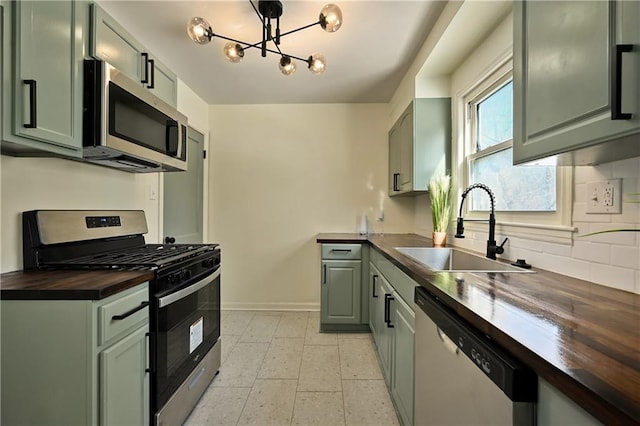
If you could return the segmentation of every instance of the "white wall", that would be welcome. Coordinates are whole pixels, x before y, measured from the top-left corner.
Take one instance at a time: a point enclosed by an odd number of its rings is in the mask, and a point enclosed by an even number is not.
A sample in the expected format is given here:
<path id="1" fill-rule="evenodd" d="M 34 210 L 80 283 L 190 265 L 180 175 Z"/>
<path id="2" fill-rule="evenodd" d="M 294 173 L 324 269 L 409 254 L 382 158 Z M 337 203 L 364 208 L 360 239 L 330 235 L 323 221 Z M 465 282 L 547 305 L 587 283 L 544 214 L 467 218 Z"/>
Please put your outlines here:
<path id="1" fill-rule="evenodd" d="M 375 231 L 380 230 L 379 223 L 374 222 L 375 212 L 381 205 L 385 211 L 384 232 L 413 232 L 413 202 L 410 198 L 390 200 L 387 196 L 387 135 L 388 105 L 374 104 L 211 106 L 210 111 L 211 138 L 210 147 L 210 240 L 222 243 L 223 269 L 222 305 L 227 308 L 288 309 L 319 308 L 320 251 L 314 237 L 321 232 L 355 232 L 357 214 L 367 213 Z"/>
<path id="2" fill-rule="evenodd" d="M 149 200 L 149 187 L 158 187 L 158 174 L 134 174 L 69 160 L 49 158 L 20 158 L 1 155 L 0 160 L 1 188 L 1 271 L 5 272 L 22 269 L 22 229 L 21 212 L 36 209 L 140 209 L 145 211 L 149 232 L 145 237 L 148 242 L 156 242 L 158 238 L 159 221 L 158 223 L 159 200 Z"/>
<path id="3" fill-rule="evenodd" d="M 572 244 L 562 245 L 497 234 L 496 240 L 501 241 L 505 236 L 509 238 L 503 258 L 510 259 L 524 258 L 536 267 L 640 294 L 640 233 L 613 233 L 583 238 L 574 236 Z M 579 229 L 576 235 L 608 229 L 630 228 L 640 229 L 640 204 L 624 203 L 622 214 L 608 215 L 589 215 L 585 213 L 587 199 L 586 182 L 620 177 L 623 181 L 624 199 L 634 199 L 629 194 L 640 191 L 640 157 L 593 167 L 574 167 L 574 176 L 572 215 L 573 225 Z M 451 93 L 457 95 L 473 81 L 485 73 L 488 67 L 512 47 L 512 15 L 509 15 L 451 76 Z M 428 237 L 431 232 L 430 225 L 424 220 L 430 217 L 429 197 L 419 197 L 416 201 L 414 230 Z M 455 239 L 450 234 L 448 243 L 480 251 L 486 246 L 487 232 L 465 232 L 466 239 Z M 459 133 L 455 123 L 453 129 L 453 140 L 457 142 Z M 455 142 L 452 157 L 456 158 Z M 458 117 L 454 112 L 454 123 Z"/>

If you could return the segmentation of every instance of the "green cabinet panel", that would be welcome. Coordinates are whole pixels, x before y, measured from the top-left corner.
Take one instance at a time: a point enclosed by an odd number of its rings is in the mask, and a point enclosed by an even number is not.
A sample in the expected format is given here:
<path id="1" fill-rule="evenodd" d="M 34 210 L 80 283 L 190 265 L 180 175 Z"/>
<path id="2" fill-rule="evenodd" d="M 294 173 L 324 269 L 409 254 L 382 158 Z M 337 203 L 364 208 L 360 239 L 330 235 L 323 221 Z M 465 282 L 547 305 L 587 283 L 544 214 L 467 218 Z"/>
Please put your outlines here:
<path id="1" fill-rule="evenodd" d="M 122 309 L 114 313 L 121 314 L 130 309 L 129 303 L 119 304 L 120 299 L 128 300 L 131 295 L 143 293 L 148 294 L 148 287 L 145 283 L 99 301 L 81 300 L 0 300 L 0 323 L 2 339 L 0 354 L 2 377 L 0 385 L 1 424 L 55 425 L 148 424 L 149 385 L 146 370 L 148 365 L 147 354 L 148 308 L 123 320 L 129 326 L 113 333 L 110 340 L 102 344 L 99 335 L 101 307 L 120 305 Z"/>
<path id="2" fill-rule="evenodd" d="M 411 425 L 414 421 L 414 357 L 415 315 L 413 310 L 395 292 L 396 296 L 392 302 L 393 320 L 394 329 L 392 346 L 393 350 L 392 378 L 391 385 L 391 393 L 398 412 L 404 425 Z"/>
<path id="3" fill-rule="evenodd" d="M 175 107 L 177 103 L 177 76 L 156 58 L 111 16 L 94 3 L 91 8 L 92 37 L 90 47 L 91 56 L 105 61 L 141 84 L 161 99 Z"/>
<path id="4" fill-rule="evenodd" d="M 145 425 L 149 423 L 149 385 L 145 369 L 139 367 L 148 365 L 148 354 L 146 334 L 148 329 L 144 326 L 100 353 L 100 417 L 102 425 Z"/>
<path id="5" fill-rule="evenodd" d="M 86 24 L 85 19 L 86 4 L 82 2 L 66 1 L 19 1 L 15 2 L 3 2 L 3 50 L 2 90 L 3 94 L 2 115 L 2 152 L 17 155 L 45 155 L 49 154 L 80 157 L 82 144 L 82 81 L 83 37 Z"/>
<path id="6" fill-rule="evenodd" d="M 372 335 L 377 344 L 377 338 L 379 334 L 378 330 L 380 326 L 379 324 L 380 320 L 380 314 L 378 311 L 379 307 L 377 303 L 381 293 L 379 279 L 380 281 L 381 274 L 371 262 L 369 265 L 369 279 L 365 291 L 367 291 L 369 308 L 369 318 L 368 322 Z"/>
<path id="7" fill-rule="evenodd" d="M 330 324 L 360 324 L 361 320 L 361 261 L 342 261 L 326 260 L 322 262 L 321 306 L 321 323 Z"/>
<path id="8" fill-rule="evenodd" d="M 602 424 L 593 417 L 563 393 L 541 378 L 539 376 L 538 381 L 538 401 L 536 405 L 536 418 L 538 426 L 565 426 L 569 425 L 590 426 L 594 426 Z"/>
<path id="9" fill-rule="evenodd" d="M 514 2 L 514 163 L 518 164 L 555 155 L 559 164 L 587 165 L 627 158 L 640 155 L 640 2 L 594 0 L 546 2 L 530 1 Z M 615 108 L 615 76 L 619 76 L 621 85 L 620 96 L 620 112 L 630 114 L 628 119 L 612 120 L 612 112 Z M 619 72 L 616 65 L 616 45 L 633 45 L 632 51 L 620 53 L 621 62 Z"/>
<path id="10" fill-rule="evenodd" d="M 392 354 L 393 330 L 385 320 L 387 317 L 391 317 L 389 297 L 393 296 L 393 288 L 381 274 L 378 279 L 380 291 L 376 300 L 376 306 L 377 318 L 376 329 L 377 333 L 374 337 L 377 347 L 384 378 L 387 385 L 390 386 L 392 369 Z"/>
<path id="11" fill-rule="evenodd" d="M 427 191 L 429 182 L 433 177 L 450 172 L 451 166 L 451 98 L 419 98 L 413 100 L 396 122 L 389 132 L 389 195 L 416 195 Z"/>
<path id="12" fill-rule="evenodd" d="M 380 363 L 385 381 L 390 391 L 393 403 L 403 425 L 412 425 L 414 421 L 414 386 L 415 382 L 414 365 L 414 355 L 415 317 L 412 298 L 416 283 L 394 265 L 384 256 L 372 248 L 370 252 L 369 277 L 369 324 L 376 346 Z"/>
<path id="13" fill-rule="evenodd" d="M 142 55 L 145 50 L 143 46 L 139 43 L 110 16 L 105 11 L 95 4 L 91 4 L 92 30 L 92 34 L 90 54 L 94 57 L 106 61 L 131 78 L 139 82 L 145 71 L 143 69 L 146 64 Z"/>

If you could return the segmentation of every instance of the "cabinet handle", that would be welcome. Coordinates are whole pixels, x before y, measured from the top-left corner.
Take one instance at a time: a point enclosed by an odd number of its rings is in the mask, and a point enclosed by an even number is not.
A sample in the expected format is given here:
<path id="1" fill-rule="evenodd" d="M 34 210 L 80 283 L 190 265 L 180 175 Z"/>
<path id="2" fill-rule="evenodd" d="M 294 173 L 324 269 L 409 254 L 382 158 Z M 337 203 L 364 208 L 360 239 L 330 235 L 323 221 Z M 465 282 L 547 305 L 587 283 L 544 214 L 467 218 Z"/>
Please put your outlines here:
<path id="1" fill-rule="evenodd" d="M 155 346 L 155 333 L 147 332 L 145 336 L 148 338 L 149 345 L 148 356 L 149 361 L 148 362 L 148 368 L 144 369 L 146 373 L 152 373 L 156 371 L 155 365 L 156 359 L 154 354 L 157 352 Z"/>
<path id="2" fill-rule="evenodd" d="M 398 178 L 400 174 L 401 173 L 394 173 L 393 176 L 393 190 L 395 191 L 399 191 L 398 184 Z"/>
<path id="3" fill-rule="evenodd" d="M 124 314 L 114 315 L 112 316 L 112 320 L 123 320 L 150 305 L 148 301 L 143 301 L 139 306 L 135 307 L 128 311 L 123 313 Z"/>
<path id="4" fill-rule="evenodd" d="M 611 120 L 628 120 L 632 118 L 632 113 L 622 113 L 622 54 L 633 50 L 633 44 L 617 44 L 615 51 L 615 55 L 612 56 L 611 69 L 611 85 L 610 89 L 611 103 L 612 110 L 611 111 Z"/>
<path id="5" fill-rule="evenodd" d="M 384 321 L 387 325 L 388 328 L 394 328 L 394 324 L 391 324 L 390 313 L 390 304 L 391 300 L 395 300 L 392 296 L 391 294 L 385 294 L 385 304 L 384 317 Z"/>
<path id="6" fill-rule="evenodd" d="M 142 80 L 141 78 L 141 83 L 146 85 L 149 81 L 148 63 L 149 61 L 148 53 L 147 52 L 143 52 L 142 51 L 141 56 L 143 63 L 143 71 L 144 69 Z"/>
<path id="7" fill-rule="evenodd" d="M 24 124 L 25 128 L 37 128 L 37 84 L 36 80 L 31 79 L 27 79 L 23 80 L 23 84 L 26 84 L 29 88 L 29 122 Z"/>
<path id="8" fill-rule="evenodd" d="M 153 59 L 149 59 L 149 63 L 151 68 L 150 77 L 150 82 L 147 86 L 148 89 L 153 89 L 155 86 L 155 62 Z"/>
<path id="9" fill-rule="evenodd" d="M 352 251 L 351 249 L 332 249 L 331 252 L 346 253 L 348 253 Z"/>
<path id="10" fill-rule="evenodd" d="M 325 264 L 323 264 L 323 271 L 322 275 L 323 275 L 322 281 L 323 279 L 323 284 L 326 284 L 327 274 L 327 270 L 326 272 L 327 265 Z"/>
<path id="11" fill-rule="evenodd" d="M 374 298 L 378 298 L 378 296 L 375 292 L 375 287 L 377 282 L 378 276 L 376 273 L 372 278 L 372 297 Z"/>

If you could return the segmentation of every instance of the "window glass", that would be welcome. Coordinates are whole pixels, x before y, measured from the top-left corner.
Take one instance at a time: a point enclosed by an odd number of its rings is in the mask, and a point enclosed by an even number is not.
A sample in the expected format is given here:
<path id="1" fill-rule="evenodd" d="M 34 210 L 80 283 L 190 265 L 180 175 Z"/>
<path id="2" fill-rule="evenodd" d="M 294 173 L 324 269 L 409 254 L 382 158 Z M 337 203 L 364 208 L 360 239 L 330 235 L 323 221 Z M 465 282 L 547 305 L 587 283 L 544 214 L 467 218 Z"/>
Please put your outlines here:
<path id="1" fill-rule="evenodd" d="M 512 139 L 513 135 L 513 83 L 511 81 L 477 104 L 477 117 L 476 152 Z"/>
<path id="2" fill-rule="evenodd" d="M 489 186 L 495 194 L 496 211 L 556 211 L 556 168 L 551 166 L 512 166 L 512 148 L 509 148 L 481 157 L 471 161 L 471 183 L 481 182 Z M 475 190 L 470 193 L 471 199 L 471 210 L 490 211 L 490 199 L 484 191 Z"/>

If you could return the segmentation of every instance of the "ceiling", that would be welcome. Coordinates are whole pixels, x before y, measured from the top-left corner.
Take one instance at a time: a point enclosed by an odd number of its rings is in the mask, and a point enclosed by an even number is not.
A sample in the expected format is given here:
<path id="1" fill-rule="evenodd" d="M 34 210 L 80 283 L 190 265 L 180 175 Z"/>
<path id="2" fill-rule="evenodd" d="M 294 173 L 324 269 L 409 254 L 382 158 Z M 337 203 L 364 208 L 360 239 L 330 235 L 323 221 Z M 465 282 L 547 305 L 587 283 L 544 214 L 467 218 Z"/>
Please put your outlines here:
<path id="1" fill-rule="evenodd" d="M 190 40 L 186 32 L 187 22 L 196 15 L 207 20 L 215 33 L 251 43 L 261 40 L 261 24 L 248 1 L 173 1 L 159 0 L 125 1 L 103 0 L 99 4 L 156 56 L 171 69 L 193 90 L 209 104 L 344 103 L 365 103 L 388 102 L 444 7 L 445 1 L 403 1 L 331 0 L 341 7 L 344 24 L 336 33 L 327 33 L 317 26 L 284 37 L 280 46 L 283 52 L 304 58 L 316 52 L 326 55 L 327 69 L 322 75 L 315 75 L 307 71 L 305 63 L 297 62 L 297 72 L 287 78 L 278 69 L 278 56 L 270 53 L 263 59 L 258 49 L 248 49 L 242 62 L 234 65 L 226 60 L 222 51 L 226 41 L 215 37 L 209 45 L 199 45 Z M 317 21 L 319 13 L 325 2 L 284 0 L 280 31 L 285 32 Z"/>

